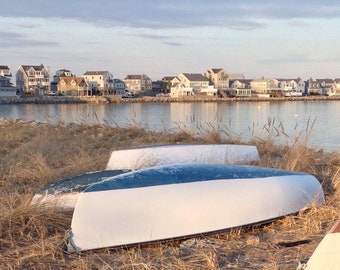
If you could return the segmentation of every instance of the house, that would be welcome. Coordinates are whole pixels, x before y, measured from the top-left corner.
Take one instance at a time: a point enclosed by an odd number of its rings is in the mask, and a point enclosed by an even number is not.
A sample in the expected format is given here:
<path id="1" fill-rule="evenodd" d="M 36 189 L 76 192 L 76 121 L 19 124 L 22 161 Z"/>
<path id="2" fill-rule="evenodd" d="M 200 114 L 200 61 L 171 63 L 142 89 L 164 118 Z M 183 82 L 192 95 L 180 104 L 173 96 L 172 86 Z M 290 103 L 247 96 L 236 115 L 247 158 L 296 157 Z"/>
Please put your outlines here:
<path id="1" fill-rule="evenodd" d="M 331 79 L 316 79 L 310 78 L 307 82 L 307 91 L 309 95 L 331 95 L 336 87 L 335 82 Z"/>
<path id="2" fill-rule="evenodd" d="M 58 94 L 68 96 L 86 96 L 90 94 L 91 94 L 91 89 L 83 77 L 63 76 L 59 79 L 57 86 L 58 92 Z"/>
<path id="3" fill-rule="evenodd" d="M 156 80 L 158 81 L 153 81 L 152 84 L 152 92 L 158 94 L 162 94 L 167 93 L 167 91 L 168 83 L 162 80 Z"/>
<path id="4" fill-rule="evenodd" d="M 141 92 L 151 92 L 152 90 L 152 81 L 147 75 L 143 74 L 139 75 L 127 75 L 125 79 L 124 80 L 125 83 L 127 88 L 134 93 L 137 94 Z"/>
<path id="5" fill-rule="evenodd" d="M 0 97 L 7 96 L 7 97 L 12 96 L 16 96 L 17 94 L 17 90 L 15 86 L 14 88 L 10 80 L 9 76 L 6 76 L 0 75 Z"/>
<path id="6" fill-rule="evenodd" d="M 215 86 L 209 84 L 209 79 L 198 73 L 182 73 L 177 76 L 183 86 L 189 89 L 191 88 L 195 96 L 196 95 L 216 95 L 217 93 L 217 89 L 213 87 Z"/>
<path id="7" fill-rule="evenodd" d="M 236 79 L 230 81 L 230 86 L 229 95 L 231 95 L 235 97 L 251 97 L 252 93 L 251 86 L 250 84 L 251 80 L 247 79 Z"/>
<path id="8" fill-rule="evenodd" d="M 113 81 L 114 83 L 113 76 L 110 72 L 106 71 L 87 71 L 81 76 L 83 77 L 90 88 L 92 92 L 92 95 L 100 95 L 111 94 L 114 92 L 114 88 Z"/>
<path id="9" fill-rule="evenodd" d="M 250 82 L 251 87 L 253 94 L 271 96 L 281 95 L 279 86 L 279 82 L 277 79 L 271 78 L 265 78 L 263 77 L 259 79 L 255 79 Z"/>
<path id="10" fill-rule="evenodd" d="M 53 79 L 51 83 L 50 90 L 51 94 L 56 95 L 57 95 L 58 91 L 58 83 L 61 77 L 73 77 L 73 75 L 71 71 L 67 69 L 59 69 L 61 70 L 57 70 L 55 76 L 54 74 Z"/>
<path id="11" fill-rule="evenodd" d="M 18 70 L 16 74 L 16 84 L 17 88 L 21 93 L 39 95 L 47 95 L 50 91 L 50 75 L 48 70 L 42 64 L 38 66 L 30 65 L 21 65 Z"/>
<path id="12" fill-rule="evenodd" d="M 204 77 L 208 78 L 209 80 L 214 86 L 217 90 L 225 90 L 229 89 L 229 76 L 228 72 L 221 68 L 213 68 L 208 70 L 204 73 Z"/>
<path id="13" fill-rule="evenodd" d="M 125 82 L 122 80 L 118 79 L 114 79 L 113 82 L 114 94 L 117 95 L 125 95 L 126 87 Z"/>
<path id="14" fill-rule="evenodd" d="M 296 78 L 298 79 L 277 79 L 279 82 L 279 87 L 281 90 L 282 95 L 287 97 L 294 96 L 302 96 L 305 92 L 305 82 L 300 78 Z"/>
<path id="15" fill-rule="evenodd" d="M 171 91 L 171 87 L 173 86 L 172 84 L 176 82 L 176 79 L 178 83 L 179 82 L 178 78 L 175 76 L 166 76 L 161 79 L 161 80 L 166 86 L 166 92 L 164 93 L 170 93 Z"/>
<path id="16" fill-rule="evenodd" d="M 170 96 L 173 97 L 178 98 L 176 97 L 190 96 L 194 95 L 193 89 L 191 87 L 187 87 L 187 86 L 180 82 L 176 82 L 178 83 L 174 83 L 172 87 L 171 85 L 170 92 Z"/>
<path id="17" fill-rule="evenodd" d="M 340 95 L 340 78 L 336 78 L 334 81 L 335 91 L 335 95 Z"/>
<path id="18" fill-rule="evenodd" d="M 12 75 L 9 67 L 5 65 L 0 65 L 0 76 L 2 76 L 6 77 L 10 79 L 12 78 Z"/>

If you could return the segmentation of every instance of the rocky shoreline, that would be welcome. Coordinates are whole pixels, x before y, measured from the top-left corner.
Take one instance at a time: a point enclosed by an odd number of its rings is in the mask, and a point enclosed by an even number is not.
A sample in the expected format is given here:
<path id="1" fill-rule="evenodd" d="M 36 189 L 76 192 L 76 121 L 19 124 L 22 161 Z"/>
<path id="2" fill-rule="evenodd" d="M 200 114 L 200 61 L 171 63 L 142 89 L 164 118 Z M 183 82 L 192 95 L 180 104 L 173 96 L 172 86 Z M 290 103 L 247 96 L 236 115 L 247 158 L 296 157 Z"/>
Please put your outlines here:
<path id="1" fill-rule="evenodd" d="M 235 102 L 244 101 L 248 102 L 269 101 L 313 101 L 336 100 L 340 100 L 340 96 L 316 96 L 294 97 L 286 97 L 264 98 L 260 97 L 242 98 L 222 98 L 214 96 L 194 96 L 177 98 L 167 97 L 151 97 L 149 96 L 137 98 L 122 98 L 118 96 L 85 96 L 81 97 L 61 96 L 43 96 L 41 97 L 0 97 L 0 105 L 3 104 L 67 104 L 88 103 L 92 104 L 129 103 L 153 103 L 176 102 Z"/>

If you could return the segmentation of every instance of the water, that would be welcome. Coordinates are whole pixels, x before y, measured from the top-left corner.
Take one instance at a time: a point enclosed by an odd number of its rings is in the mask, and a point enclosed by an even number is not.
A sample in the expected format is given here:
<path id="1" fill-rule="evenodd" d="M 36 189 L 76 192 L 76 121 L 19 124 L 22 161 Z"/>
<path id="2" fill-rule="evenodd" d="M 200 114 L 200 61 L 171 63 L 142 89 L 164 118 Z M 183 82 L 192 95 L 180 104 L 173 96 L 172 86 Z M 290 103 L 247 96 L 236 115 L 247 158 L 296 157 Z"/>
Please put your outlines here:
<path id="1" fill-rule="evenodd" d="M 280 143 L 290 144 L 299 136 L 303 138 L 308 135 L 309 146 L 323 149 L 327 151 L 333 151 L 340 152 L 340 101 L 300 101 L 296 102 L 240 102 L 226 103 L 222 102 L 204 103 L 144 103 L 110 104 L 54 104 L 36 105 L 32 104 L 10 105 L 0 105 L 0 117 L 17 118 L 53 123 L 60 121 L 67 123 L 103 124 L 115 127 L 123 127 L 136 126 L 145 128 L 150 130 L 172 132 L 183 130 L 199 135 L 205 135 L 212 132 L 216 132 L 225 137 L 239 138 L 245 142 L 255 137 L 266 138 L 270 136 Z"/>

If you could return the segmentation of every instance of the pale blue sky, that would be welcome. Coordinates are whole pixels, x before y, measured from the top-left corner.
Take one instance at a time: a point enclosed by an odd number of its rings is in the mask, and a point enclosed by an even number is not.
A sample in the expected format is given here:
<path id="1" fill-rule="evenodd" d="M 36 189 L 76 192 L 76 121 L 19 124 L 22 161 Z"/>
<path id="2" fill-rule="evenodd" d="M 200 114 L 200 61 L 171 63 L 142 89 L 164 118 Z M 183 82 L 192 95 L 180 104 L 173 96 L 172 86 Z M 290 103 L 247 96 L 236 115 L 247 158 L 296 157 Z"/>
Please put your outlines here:
<path id="1" fill-rule="evenodd" d="M 287 78 L 300 77 L 306 80 L 310 77 L 323 78 L 333 78 L 340 77 L 340 2 L 336 0 L 317 1 L 309 0 L 282 1 L 258 0 L 246 1 L 210 0 L 175 0 L 171 1 L 151 0 L 136 1 L 130 0 L 121 1 L 111 0 L 61 0 L 57 1 L 35 0 L 28 1 L 11 0 L 1 2 L 0 21 L 2 27 L 0 31 L 0 65 L 8 65 L 14 74 L 20 65 L 36 65 L 43 64 L 51 69 L 52 76 L 57 69 L 66 68 L 79 76 L 88 70 L 108 70 L 117 78 L 123 79 L 127 74 L 147 74 L 154 80 L 160 79 L 164 76 L 177 75 L 182 72 L 202 73 L 209 68 L 223 68 L 232 73 L 243 73 L 247 78 L 268 77 Z"/>

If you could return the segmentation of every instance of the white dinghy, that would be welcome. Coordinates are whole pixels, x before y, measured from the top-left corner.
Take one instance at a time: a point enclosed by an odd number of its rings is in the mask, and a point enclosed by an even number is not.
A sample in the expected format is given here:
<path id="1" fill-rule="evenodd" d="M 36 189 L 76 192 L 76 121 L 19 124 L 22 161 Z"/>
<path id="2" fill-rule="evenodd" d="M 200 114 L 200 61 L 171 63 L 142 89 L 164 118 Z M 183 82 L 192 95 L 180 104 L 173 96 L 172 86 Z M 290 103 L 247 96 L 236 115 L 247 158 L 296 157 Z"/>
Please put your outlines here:
<path id="1" fill-rule="evenodd" d="M 211 164 L 244 164 L 259 160 L 259 155 L 256 146 L 250 145 L 224 144 L 177 144 L 173 145 L 165 145 L 149 146 L 113 151 L 110 158 L 106 169 L 111 170 L 123 170 L 121 169 L 136 170 L 146 168 L 158 165 L 171 164 L 190 164 L 194 163 Z"/>
<path id="2" fill-rule="evenodd" d="M 183 164 L 179 165 L 164 165 L 127 173 L 113 177 L 91 186 L 80 194 L 74 211 L 69 238 L 68 252 L 81 251 L 108 247 L 127 246 L 171 239 L 184 238 L 191 236 L 212 233 L 247 225 L 258 224 L 297 212 L 314 204 L 318 205 L 324 203 L 324 197 L 322 188 L 316 178 L 307 174 L 250 166 L 210 164 Z"/>
<path id="3" fill-rule="evenodd" d="M 48 185 L 36 193 L 32 200 L 32 204 L 41 204 L 59 207 L 66 210 L 73 209 L 80 193 L 88 187 L 109 177 L 129 171 L 153 166 L 162 164 L 187 163 L 245 164 L 259 159 L 259 155 L 256 146 L 248 145 L 224 144 L 177 144 L 175 145 L 160 145 L 127 149 L 123 150 L 113 151 L 107 165 L 106 170 L 102 171 L 83 174 L 68 178 Z"/>
<path id="4" fill-rule="evenodd" d="M 308 261 L 305 270 L 314 270 L 327 269 L 340 270 L 340 220 L 338 220 L 330 230 L 319 244 L 314 252 Z"/>

